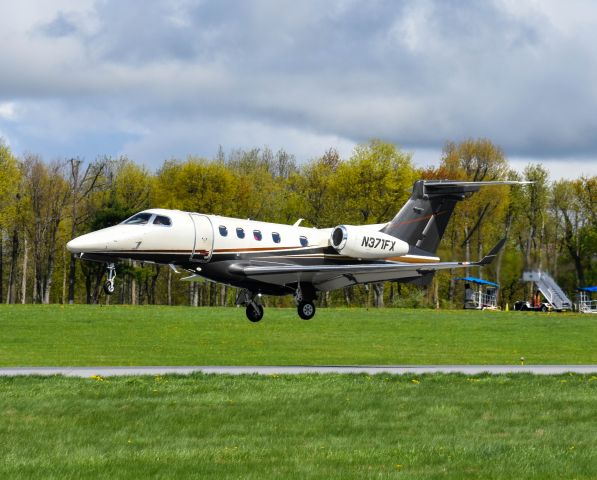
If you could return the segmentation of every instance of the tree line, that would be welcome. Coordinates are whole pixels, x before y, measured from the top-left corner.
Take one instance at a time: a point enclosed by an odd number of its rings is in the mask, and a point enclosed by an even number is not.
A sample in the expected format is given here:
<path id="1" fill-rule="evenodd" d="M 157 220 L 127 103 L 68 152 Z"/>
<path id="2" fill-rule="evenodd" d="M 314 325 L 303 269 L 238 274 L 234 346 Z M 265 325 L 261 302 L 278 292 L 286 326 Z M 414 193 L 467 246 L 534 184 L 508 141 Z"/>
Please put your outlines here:
<path id="1" fill-rule="evenodd" d="M 444 260 L 480 258 L 505 234 L 509 241 L 492 267 L 467 271 L 441 271 L 425 289 L 392 282 L 355 286 L 320 296 L 320 305 L 401 306 L 460 306 L 462 287 L 453 279 L 467 273 L 500 283 L 501 305 L 529 296 L 528 287 L 519 281 L 524 269 L 548 270 L 569 293 L 577 287 L 597 283 L 597 177 L 580 177 L 574 180 L 550 181 L 548 171 L 541 165 L 528 165 L 521 175 L 512 169 L 502 150 L 487 139 L 469 139 L 458 143 L 447 142 L 437 167 L 415 168 L 411 156 L 392 144 L 376 140 L 357 146 L 349 158 L 342 158 L 334 148 L 300 166 L 293 155 L 283 150 L 274 152 L 268 148 L 220 150 L 212 160 L 193 156 L 183 159 L 168 159 L 154 172 L 124 157 L 99 157 L 89 163 L 77 158 L 49 162 L 31 153 L 18 158 L 0 141 L 0 303 L 108 303 L 190 305 L 233 305 L 235 289 L 209 282 L 177 282 L 178 275 L 168 267 L 129 261 L 118 265 L 117 293 L 107 298 L 101 289 L 106 267 L 98 263 L 77 261 L 64 247 L 75 236 L 115 224 L 145 208 L 158 207 L 283 223 L 304 219 L 303 226 L 330 227 L 340 224 L 371 224 L 389 221 L 409 197 L 412 185 L 418 178 L 479 181 L 498 180 L 530 180 L 535 183 L 524 187 L 487 187 L 458 204 L 437 253 Z M 292 298 L 266 298 L 270 305 L 291 305 Z"/>

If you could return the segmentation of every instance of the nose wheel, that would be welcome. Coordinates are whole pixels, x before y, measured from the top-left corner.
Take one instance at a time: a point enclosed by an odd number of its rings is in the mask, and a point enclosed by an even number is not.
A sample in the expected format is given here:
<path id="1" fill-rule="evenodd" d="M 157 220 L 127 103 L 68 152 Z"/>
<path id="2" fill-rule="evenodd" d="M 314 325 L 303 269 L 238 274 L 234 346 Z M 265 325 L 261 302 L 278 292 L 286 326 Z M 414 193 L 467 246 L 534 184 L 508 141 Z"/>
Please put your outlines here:
<path id="1" fill-rule="evenodd" d="M 264 309 L 262 305 L 258 303 L 258 299 L 260 295 L 250 291 L 246 289 L 242 289 L 238 294 L 235 303 L 246 307 L 246 315 L 249 321 L 254 322 L 259 322 L 263 317 L 264 313 Z"/>
<path id="2" fill-rule="evenodd" d="M 107 276 L 107 280 L 104 285 L 103 289 L 106 295 L 112 295 L 115 290 L 115 286 L 116 270 L 115 265 L 112 263 L 108 264 L 107 271 L 108 269 Z"/>
<path id="3" fill-rule="evenodd" d="M 246 315 L 250 322 L 258 322 L 263 318 L 264 312 L 263 306 L 262 306 L 258 304 L 251 304 L 246 307 Z"/>

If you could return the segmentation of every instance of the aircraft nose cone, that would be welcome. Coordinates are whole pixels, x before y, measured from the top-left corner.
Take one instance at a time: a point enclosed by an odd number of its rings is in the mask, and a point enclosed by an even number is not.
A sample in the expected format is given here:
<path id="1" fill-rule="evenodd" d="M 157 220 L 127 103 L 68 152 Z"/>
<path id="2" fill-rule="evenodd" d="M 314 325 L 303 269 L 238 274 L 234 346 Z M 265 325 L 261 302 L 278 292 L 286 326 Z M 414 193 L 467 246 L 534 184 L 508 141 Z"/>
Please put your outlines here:
<path id="1" fill-rule="evenodd" d="M 67 250 L 73 253 L 74 253 L 78 252 L 77 247 L 77 241 L 78 240 L 74 239 L 70 241 L 66 244 L 66 246 Z"/>
<path id="2" fill-rule="evenodd" d="M 70 252 L 75 253 L 80 253 L 88 250 L 89 242 L 84 239 L 85 236 L 81 236 L 75 238 L 67 243 L 66 247 Z"/>
<path id="3" fill-rule="evenodd" d="M 86 234 L 75 238 L 67 243 L 66 248 L 73 253 L 82 253 L 103 251 L 108 248 L 109 239 L 105 230 Z"/>

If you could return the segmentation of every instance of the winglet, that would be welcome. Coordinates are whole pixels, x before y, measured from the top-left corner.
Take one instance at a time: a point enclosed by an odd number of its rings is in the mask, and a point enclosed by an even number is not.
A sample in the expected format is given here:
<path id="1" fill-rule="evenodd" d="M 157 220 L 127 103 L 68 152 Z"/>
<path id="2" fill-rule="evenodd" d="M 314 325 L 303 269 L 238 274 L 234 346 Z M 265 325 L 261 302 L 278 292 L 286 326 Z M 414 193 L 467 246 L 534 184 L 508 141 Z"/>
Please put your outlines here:
<path id="1" fill-rule="evenodd" d="M 205 279 L 201 276 L 197 274 L 193 274 L 193 275 L 181 278 L 182 281 L 201 281 Z"/>
<path id="2" fill-rule="evenodd" d="M 501 250 L 506 242 L 506 238 L 504 238 L 499 241 L 487 255 L 476 264 L 479 266 L 483 266 L 492 263 L 495 258 Z"/>

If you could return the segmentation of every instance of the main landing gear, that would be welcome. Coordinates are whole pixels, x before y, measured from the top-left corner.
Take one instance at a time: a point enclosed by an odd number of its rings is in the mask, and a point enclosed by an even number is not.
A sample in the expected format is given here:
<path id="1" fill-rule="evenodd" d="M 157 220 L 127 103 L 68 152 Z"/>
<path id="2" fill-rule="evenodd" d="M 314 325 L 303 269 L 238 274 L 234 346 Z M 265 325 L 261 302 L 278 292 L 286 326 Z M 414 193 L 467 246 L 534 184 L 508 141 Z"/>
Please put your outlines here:
<path id="1" fill-rule="evenodd" d="M 300 318 L 304 320 L 310 320 L 315 315 L 316 309 L 313 301 L 316 297 L 316 293 L 314 288 L 309 285 L 303 285 L 301 289 L 301 283 L 299 283 L 295 292 L 294 298 L 297 305 L 297 311 Z"/>
<path id="2" fill-rule="evenodd" d="M 304 320 L 308 320 L 312 318 L 315 314 L 315 306 L 313 302 L 309 301 L 302 301 L 298 303 L 297 309 L 299 317 Z"/>
<path id="3" fill-rule="evenodd" d="M 297 313 L 301 319 L 306 320 L 312 319 L 316 312 L 316 308 L 314 302 L 316 295 L 315 289 L 309 285 L 299 285 L 295 291 L 294 298 L 297 305 Z M 263 317 L 264 313 L 264 309 L 260 302 L 260 295 L 243 288 L 238 294 L 235 303 L 240 306 L 244 306 L 246 310 L 246 315 L 249 321 L 254 322 L 259 322 Z"/>
<path id="4" fill-rule="evenodd" d="M 107 273 L 107 280 L 104 285 L 103 289 L 106 295 L 111 295 L 115 292 L 115 287 L 116 269 L 114 263 L 110 263 L 107 267 L 108 272 Z"/>

